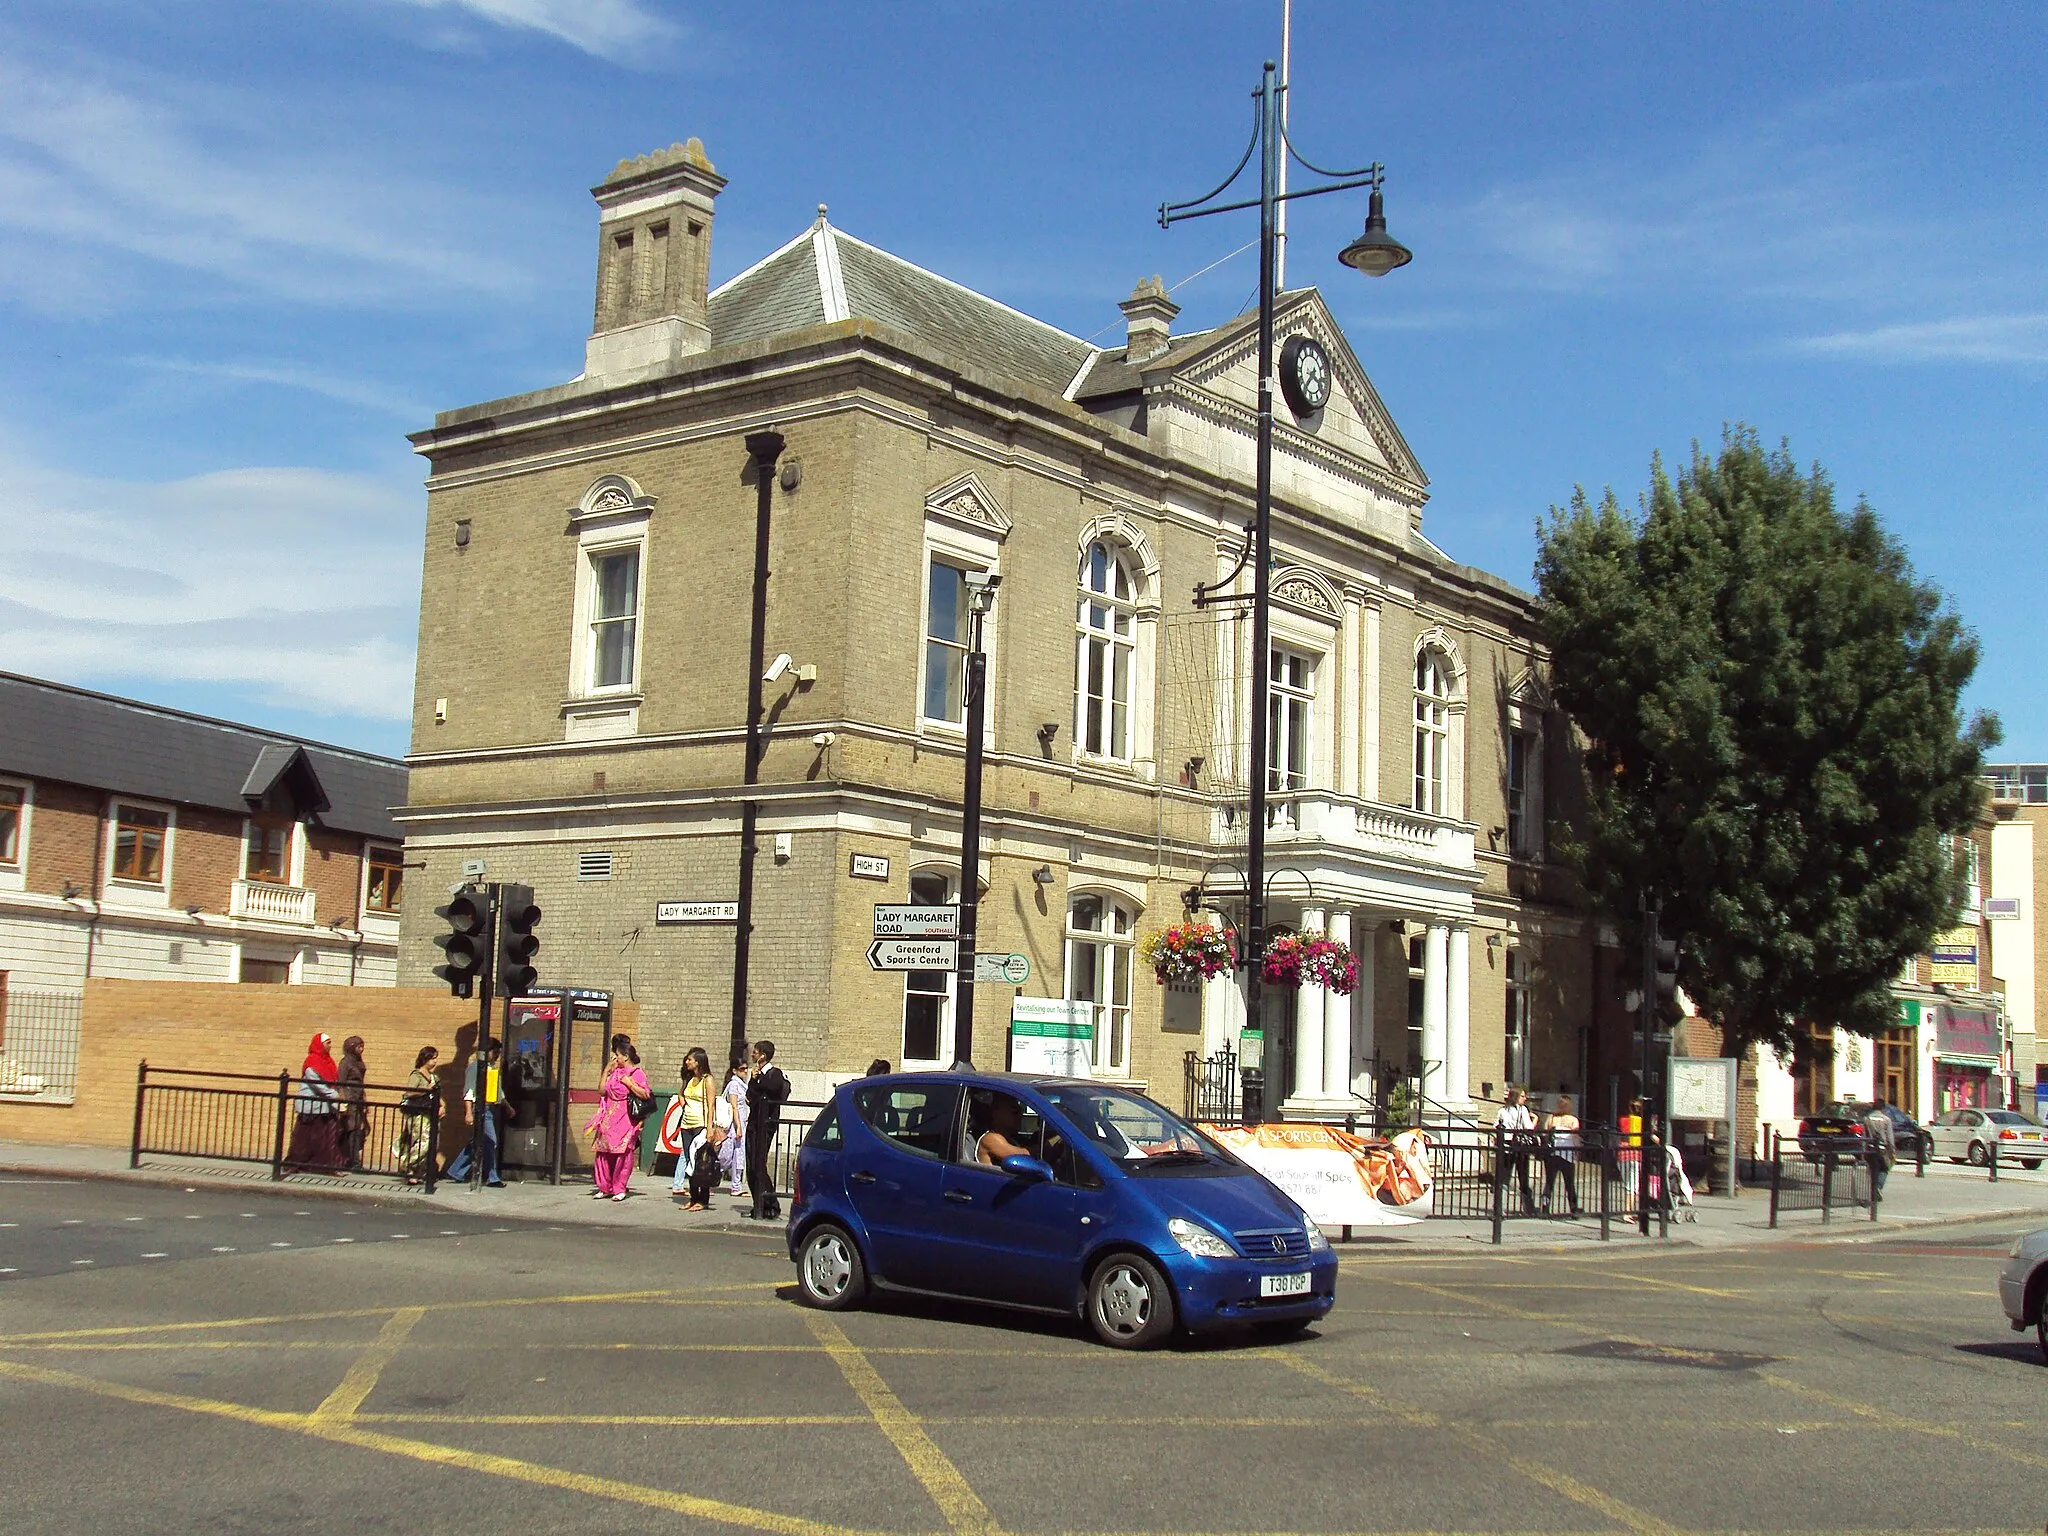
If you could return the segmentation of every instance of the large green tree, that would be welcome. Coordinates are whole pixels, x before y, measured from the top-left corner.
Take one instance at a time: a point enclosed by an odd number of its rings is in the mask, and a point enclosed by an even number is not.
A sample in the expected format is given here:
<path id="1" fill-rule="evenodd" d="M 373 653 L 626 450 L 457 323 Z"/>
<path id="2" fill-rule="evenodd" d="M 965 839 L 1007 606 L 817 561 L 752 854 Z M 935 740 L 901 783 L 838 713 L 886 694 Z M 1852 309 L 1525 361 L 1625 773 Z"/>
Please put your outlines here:
<path id="1" fill-rule="evenodd" d="M 1537 578 L 1556 697 L 1586 739 L 1586 817 L 1564 841 L 1596 903 L 1632 928 L 1640 891 L 1662 898 L 1665 931 L 1681 937 L 1681 982 L 1703 1014 L 1723 1026 L 1731 1055 L 1758 1041 L 1790 1050 L 1797 1020 L 1872 1032 L 1896 1020 L 1888 984 L 1955 913 L 1960 873 L 1941 836 L 1969 828 L 1980 805 L 1982 754 L 2000 739 L 1995 718 L 1962 718 L 1960 697 L 1977 664 L 1977 644 L 1865 503 L 1842 513 L 1826 476 L 1761 448 L 1753 430 L 1734 429 L 1713 458 L 1698 448 L 1675 481 L 1658 460 L 1634 517 L 1608 492 L 1596 507 L 1581 490 L 1541 526 Z"/>

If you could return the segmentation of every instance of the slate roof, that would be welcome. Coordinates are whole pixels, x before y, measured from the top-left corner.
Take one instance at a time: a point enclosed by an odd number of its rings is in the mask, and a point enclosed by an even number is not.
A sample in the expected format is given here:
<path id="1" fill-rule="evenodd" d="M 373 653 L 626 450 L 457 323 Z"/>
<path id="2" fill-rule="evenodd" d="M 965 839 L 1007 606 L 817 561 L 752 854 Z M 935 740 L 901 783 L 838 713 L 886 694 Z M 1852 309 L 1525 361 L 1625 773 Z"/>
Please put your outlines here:
<path id="1" fill-rule="evenodd" d="M 1097 351 L 1087 342 L 837 230 L 821 215 L 811 229 L 713 291 L 708 304 L 713 347 L 759 340 L 790 330 L 851 318 L 867 318 L 916 335 L 976 366 L 1062 394 Z"/>
<path id="2" fill-rule="evenodd" d="M 406 801 L 408 772 L 401 761 L 339 748 L 38 679 L 0 671 L 0 772 L 85 786 L 121 794 L 243 813 L 251 808 L 245 789 L 272 787 L 301 753 L 317 779 L 317 788 L 328 804 L 318 824 L 341 831 L 400 840 L 404 834 L 389 812 Z"/>

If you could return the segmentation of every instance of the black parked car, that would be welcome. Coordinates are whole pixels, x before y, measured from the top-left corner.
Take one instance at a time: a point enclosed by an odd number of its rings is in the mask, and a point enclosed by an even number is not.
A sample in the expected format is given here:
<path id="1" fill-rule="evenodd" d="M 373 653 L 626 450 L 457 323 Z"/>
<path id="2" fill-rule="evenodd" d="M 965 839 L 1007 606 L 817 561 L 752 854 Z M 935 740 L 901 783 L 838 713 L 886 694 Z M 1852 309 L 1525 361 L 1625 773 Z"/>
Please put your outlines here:
<path id="1" fill-rule="evenodd" d="M 1932 1157 L 1932 1139 L 1927 1129 L 1896 1107 L 1888 1104 L 1880 1106 L 1868 1101 L 1838 1101 L 1819 1112 L 1806 1116 L 1798 1124 L 1798 1140 L 1802 1152 L 1809 1160 L 1818 1161 L 1821 1153 L 1831 1148 L 1839 1152 L 1862 1144 L 1867 1135 L 1866 1120 L 1874 1110 L 1882 1113 L 1891 1125 L 1895 1152 L 1900 1161 L 1917 1161 L 1923 1150 Z"/>

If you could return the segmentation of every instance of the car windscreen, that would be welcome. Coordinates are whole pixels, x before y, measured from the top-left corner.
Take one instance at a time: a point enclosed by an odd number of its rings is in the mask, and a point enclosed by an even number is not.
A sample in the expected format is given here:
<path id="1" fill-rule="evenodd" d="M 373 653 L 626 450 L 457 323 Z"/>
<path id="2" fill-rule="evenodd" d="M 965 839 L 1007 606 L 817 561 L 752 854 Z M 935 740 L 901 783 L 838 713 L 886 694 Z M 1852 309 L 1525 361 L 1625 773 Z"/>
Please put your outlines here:
<path id="1" fill-rule="evenodd" d="M 1142 1095 L 1099 1085 L 1063 1084 L 1041 1090 L 1049 1103 L 1083 1137 L 1127 1171 L 1146 1173 L 1176 1169 L 1237 1166 L 1237 1160 L 1225 1149 L 1184 1120 Z"/>

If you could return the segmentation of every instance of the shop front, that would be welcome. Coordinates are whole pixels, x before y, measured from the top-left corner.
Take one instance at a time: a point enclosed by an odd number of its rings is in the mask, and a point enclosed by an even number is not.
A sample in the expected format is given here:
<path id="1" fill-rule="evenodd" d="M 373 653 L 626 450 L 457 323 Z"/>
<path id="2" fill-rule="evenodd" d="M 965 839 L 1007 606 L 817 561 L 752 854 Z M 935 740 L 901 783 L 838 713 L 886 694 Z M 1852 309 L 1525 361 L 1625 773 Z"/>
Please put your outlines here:
<path id="1" fill-rule="evenodd" d="M 1934 1079 L 1936 1113 L 1963 1108 L 2003 1107 L 2004 1098 L 1997 1076 L 2002 1064 L 2002 1041 L 1998 1015 L 1989 1009 L 1964 1007 L 1946 1003 L 1935 1006 Z"/>

